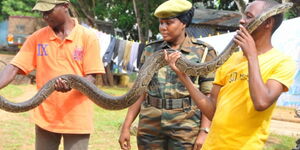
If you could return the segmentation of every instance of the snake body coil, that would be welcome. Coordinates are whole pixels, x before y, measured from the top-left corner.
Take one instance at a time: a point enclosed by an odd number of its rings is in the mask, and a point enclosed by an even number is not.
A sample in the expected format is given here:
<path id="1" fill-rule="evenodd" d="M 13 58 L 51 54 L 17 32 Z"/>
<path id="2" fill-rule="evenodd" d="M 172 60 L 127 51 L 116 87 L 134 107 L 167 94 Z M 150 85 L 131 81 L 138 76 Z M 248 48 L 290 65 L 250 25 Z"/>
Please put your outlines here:
<path id="1" fill-rule="evenodd" d="M 23 112 L 27 111 L 36 107 L 40 104 L 55 90 L 54 88 L 55 80 L 58 78 L 62 78 L 68 82 L 71 87 L 78 90 L 84 94 L 90 99 L 97 105 L 103 108 L 111 110 L 117 110 L 126 108 L 135 103 L 141 94 L 146 91 L 147 87 L 153 76 L 156 71 L 167 64 L 164 58 L 164 51 L 156 51 L 152 56 L 147 59 L 142 67 L 139 72 L 139 74 L 133 86 L 127 93 L 122 96 L 112 96 L 107 94 L 99 89 L 93 84 L 89 82 L 85 79 L 81 77 L 74 75 L 63 75 L 53 79 L 47 82 L 38 92 L 34 97 L 26 101 L 19 103 L 14 103 L 7 100 L 4 97 L 0 96 L 0 109 L 10 112 Z M 189 75 L 194 76 L 203 76 L 215 70 L 225 62 L 231 55 L 235 50 L 237 46 L 232 39 L 222 53 L 217 57 L 213 60 L 209 62 L 198 64 L 193 63 L 189 61 L 184 57 L 179 58 L 175 65 L 182 71 Z M 247 26 L 247 28 L 250 33 L 255 30 L 258 26 L 268 18 L 275 15 L 283 12 L 292 7 L 292 3 L 284 3 L 267 10 L 253 21 L 252 23 Z"/>

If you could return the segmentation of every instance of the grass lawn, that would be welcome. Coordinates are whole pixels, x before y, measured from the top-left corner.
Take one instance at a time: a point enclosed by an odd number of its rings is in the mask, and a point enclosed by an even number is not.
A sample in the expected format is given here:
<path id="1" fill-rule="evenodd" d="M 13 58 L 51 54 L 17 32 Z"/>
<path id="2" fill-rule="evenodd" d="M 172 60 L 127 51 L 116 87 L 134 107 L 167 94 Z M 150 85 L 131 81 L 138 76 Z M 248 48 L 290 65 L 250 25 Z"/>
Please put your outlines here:
<path id="1" fill-rule="evenodd" d="M 297 139 L 294 137 L 292 137 L 280 135 L 271 134 L 267 143 L 264 149 L 265 150 L 291 150 L 291 149 L 296 147 L 296 143 L 295 142 Z"/>
<path id="2" fill-rule="evenodd" d="M 0 111 L 0 150 L 34 150 L 34 126 L 32 122 L 30 122 L 30 114 L 29 112 L 14 114 L 16 113 L 11 113 Z M 90 140 L 89 149 L 92 150 L 118 150 L 119 148 L 118 140 L 120 127 L 125 117 L 127 110 L 113 111 L 105 110 L 96 106 L 95 105 L 94 123 L 95 131 L 92 135 Z M 289 150 L 295 147 L 296 137 L 291 137 L 271 134 L 270 138 L 264 150 Z M 13 100 L 14 98 L 22 95 L 26 91 L 23 91 L 25 85 L 18 86 L 10 85 L 4 89 L 0 90 L 0 95 Z M 113 88 L 103 88 L 107 93 L 119 95 L 124 93 L 127 89 L 115 87 Z M 136 139 L 132 135 L 131 140 L 132 149 L 137 150 L 136 145 Z"/>
<path id="3" fill-rule="evenodd" d="M 11 51 L 9 51 L 0 49 L 0 54 L 13 55 L 14 55 L 18 52 L 14 51 L 9 50 Z"/>
<path id="4" fill-rule="evenodd" d="M 9 85 L 3 89 L 0 90 L 0 95 L 5 97 L 9 99 L 10 98 L 12 98 L 20 96 L 22 94 L 23 94 L 22 86 L 26 86 L 24 85 L 19 86 L 13 85 L 9 84 L 11 85 Z"/>

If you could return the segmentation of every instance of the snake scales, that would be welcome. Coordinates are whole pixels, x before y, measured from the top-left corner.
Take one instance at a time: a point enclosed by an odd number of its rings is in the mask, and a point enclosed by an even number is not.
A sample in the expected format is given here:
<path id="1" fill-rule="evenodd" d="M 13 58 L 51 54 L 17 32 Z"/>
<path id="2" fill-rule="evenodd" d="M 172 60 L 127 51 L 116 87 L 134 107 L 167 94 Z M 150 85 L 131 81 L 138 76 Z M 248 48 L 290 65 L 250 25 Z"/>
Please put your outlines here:
<path id="1" fill-rule="evenodd" d="M 10 112 L 23 112 L 27 111 L 36 107 L 41 103 L 55 90 L 54 88 L 55 80 L 60 77 L 67 81 L 70 86 L 74 89 L 76 89 L 83 93 L 97 105 L 103 108 L 111 110 L 117 110 L 126 108 L 133 104 L 146 89 L 150 81 L 156 70 L 168 64 L 166 62 L 164 59 L 164 55 L 163 51 L 158 51 L 146 60 L 139 72 L 139 74 L 132 88 L 125 94 L 121 96 L 111 96 L 102 91 L 92 84 L 83 78 L 75 75 L 63 75 L 53 79 L 49 81 L 39 90 L 35 96 L 28 100 L 20 103 L 14 103 L 7 100 L 4 97 L 0 96 L 0 109 Z M 208 73 L 215 70 L 225 62 L 231 55 L 234 52 L 237 45 L 231 40 L 222 53 L 212 61 L 206 63 L 196 64 L 189 61 L 186 58 L 182 57 L 176 62 L 176 64 L 180 70 L 192 76 L 206 75 Z M 258 26 L 268 18 L 277 14 L 284 12 L 292 6 L 292 3 L 285 3 L 266 10 L 251 23 L 247 27 L 250 33 L 255 30 Z M 173 50 L 169 50 L 170 53 Z"/>

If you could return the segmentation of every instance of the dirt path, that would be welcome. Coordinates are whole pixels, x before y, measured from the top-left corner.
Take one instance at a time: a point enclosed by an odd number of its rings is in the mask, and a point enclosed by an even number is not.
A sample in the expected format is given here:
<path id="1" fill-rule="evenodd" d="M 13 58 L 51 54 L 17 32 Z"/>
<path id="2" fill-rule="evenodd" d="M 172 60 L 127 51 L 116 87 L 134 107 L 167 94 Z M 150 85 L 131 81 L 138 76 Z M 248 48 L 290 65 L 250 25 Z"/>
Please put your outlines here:
<path id="1" fill-rule="evenodd" d="M 270 127 L 270 131 L 277 134 L 284 135 L 300 137 L 300 118 L 296 118 L 295 115 L 294 108 L 284 107 L 277 107 L 274 112 L 272 119 L 271 125 Z"/>
<path id="2" fill-rule="evenodd" d="M 300 136 L 300 123 L 291 122 L 275 120 L 272 120 L 271 122 L 270 131 L 273 133 L 281 135 L 294 136 L 299 138 Z"/>
<path id="3" fill-rule="evenodd" d="M 15 55 L 12 55 L 0 54 L 0 69 L 1 71 L 3 67 L 4 68 L 6 64 L 8 64 L 14 56 Z"/>
<path id="4" fill-rule="evenodd" d="M 14 56 L 15 55 L 4 54 L 0 54 L 0 60 L 7 62 L 11 62 L 10 61 Z"/>

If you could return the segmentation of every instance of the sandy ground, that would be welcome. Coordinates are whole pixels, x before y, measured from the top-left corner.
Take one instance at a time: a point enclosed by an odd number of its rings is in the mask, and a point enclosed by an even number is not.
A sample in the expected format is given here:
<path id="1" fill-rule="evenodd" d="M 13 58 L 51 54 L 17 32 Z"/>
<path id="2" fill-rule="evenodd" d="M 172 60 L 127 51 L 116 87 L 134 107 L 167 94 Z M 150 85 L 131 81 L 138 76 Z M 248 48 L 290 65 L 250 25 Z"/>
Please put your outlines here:
<path id="1" fill-rule="evenodd" d="M 299 138 L 300 138 L 300 123 L 288 122 L 286 121 L 272 120 L 271 123 L 270 131 L 273 133 L 279 134 L 280 135 L 295 136 Z"/>
<path id="2" fill-rule="evenodd" d="M 11 62 L 10 61 L 14 56 L 15 55 L 1 54 L 0 55 L 0 60 L 7 62 Z"/>
<path id="3" fill-rule="evenodd" d="M 284 135 L 300 137 L 300 118 L 296 118 L 295 115 L 294 109 L 293 108 L 279 107 L 277 108 L 276 108 L 273 115 L 271 124 L 270 131 L 277 134 Z"/>

